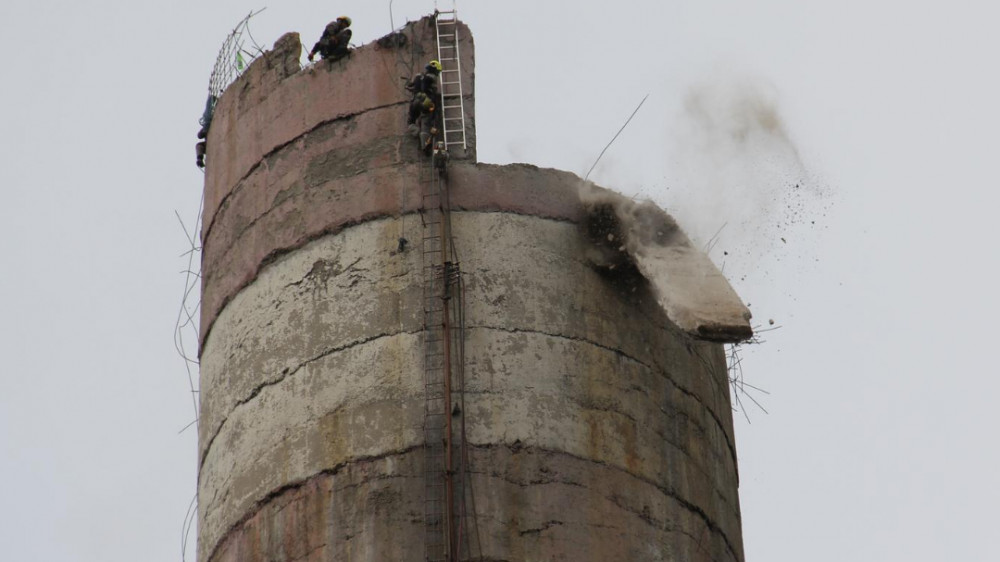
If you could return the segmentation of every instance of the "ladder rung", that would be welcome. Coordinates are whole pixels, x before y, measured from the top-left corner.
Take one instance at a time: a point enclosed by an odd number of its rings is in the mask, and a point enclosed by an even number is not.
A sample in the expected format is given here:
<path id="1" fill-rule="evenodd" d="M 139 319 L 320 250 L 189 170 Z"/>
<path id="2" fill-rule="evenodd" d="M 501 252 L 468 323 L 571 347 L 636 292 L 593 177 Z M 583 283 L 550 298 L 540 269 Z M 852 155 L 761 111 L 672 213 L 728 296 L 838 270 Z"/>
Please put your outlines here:
<path id="1" fill-rule="evenodd" d="M 445 86 L 450 85 L 457 85 L 462 83 L 459 81 L 451 81 L 449 82 L 442 82 L 441 84 Z"/>

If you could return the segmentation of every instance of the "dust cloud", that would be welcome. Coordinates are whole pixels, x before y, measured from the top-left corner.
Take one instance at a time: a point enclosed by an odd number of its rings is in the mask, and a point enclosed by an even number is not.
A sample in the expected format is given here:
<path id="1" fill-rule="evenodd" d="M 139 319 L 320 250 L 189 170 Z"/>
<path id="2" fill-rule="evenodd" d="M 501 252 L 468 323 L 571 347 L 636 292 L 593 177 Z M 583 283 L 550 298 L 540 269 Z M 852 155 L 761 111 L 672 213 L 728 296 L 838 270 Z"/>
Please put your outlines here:
<path id="1" fill-rule="evenodd" d="M 667 207 L 703 249 L 732 276 L 743 276 L 752 271 L 767 253 L 788 251 L 787 241 L 803 241 L 803 228 L 813 228 L 825 215 L 827 204 L 824 185 L 807 167 L 782 115 L 775 87 L 766 80 L 720 72 L 712 79 L 692 87 L 685 96 L 677 120 L 671 127 L 669 186 L 666 195 Z"/>

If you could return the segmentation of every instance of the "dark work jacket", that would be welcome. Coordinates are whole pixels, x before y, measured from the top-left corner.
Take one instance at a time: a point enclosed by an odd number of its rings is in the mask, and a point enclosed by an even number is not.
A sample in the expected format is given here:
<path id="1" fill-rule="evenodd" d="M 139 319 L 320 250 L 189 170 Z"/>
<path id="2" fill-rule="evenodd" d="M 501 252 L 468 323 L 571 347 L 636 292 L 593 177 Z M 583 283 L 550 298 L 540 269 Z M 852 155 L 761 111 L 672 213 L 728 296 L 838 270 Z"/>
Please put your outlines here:
<path id="1" fill-rule="evenodd" d="M 341 22 L 335 21 L 327 25 L 320 39 L 314 46 L 310 54 L 314 55 L 319 52 L 322 56 L 327 56 L 336 50 L 341 50 L 346 49 L 352 36 L 352 30 L 342 27 Z"/>
<path id="2" fill-rule="evenodd" d="M 437 98 L 439 93 L 439 78 L 437 74 L 428 72 L 416 75 L 407 86 L 407 89 L 415 94 L 418 93 L 425 93 L 433 99 Z"/>

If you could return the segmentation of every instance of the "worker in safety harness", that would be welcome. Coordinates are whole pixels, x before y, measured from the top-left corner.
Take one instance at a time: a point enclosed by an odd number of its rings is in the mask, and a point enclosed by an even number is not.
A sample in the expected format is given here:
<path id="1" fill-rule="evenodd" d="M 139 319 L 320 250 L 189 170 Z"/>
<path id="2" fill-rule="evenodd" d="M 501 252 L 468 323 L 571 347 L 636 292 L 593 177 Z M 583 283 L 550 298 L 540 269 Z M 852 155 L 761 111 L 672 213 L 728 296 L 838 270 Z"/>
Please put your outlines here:
<path id="1" fill-rule="evenodd" d="M 205 164 L 204 161 L 207 148 L 206 144 L 208 131 L 210 127 L 214 112 L 215 105 L 217 101 L 217 97 L 213 95 L 209 95 L 207 100 L 205 109 L 202 116 L 199 120 L 201 127 L 197 134 L 199 141 L 196 145 L 196 165 L 200 168 L 204 168 Z"/>
<path id="2" fill-rule="evenodd" d="M 419 93 L 423 93 L 431 97 L 437 104 L 439 95 L 439 79 L 442 68 L 441 63 L 436 60 L 432 60 L 426 65 L 424 73 L 416 75 L 406 86 L 406 89 L 411 92 L 414 96 Z"/>
<path id="3" fill-rule="evenodd" d="M 411 134 L 418 137 L 420 149 L 430 156 L 433 143 L 433 136 L 437 134 L 440 103 L 438 81 L 442 66 L 438 60 L 432 60 L 426 65 L 424 73 L 416 75 L 405 87 L 413 94 L 409 110 L 407 123 L 410 127 Z"/>
<path id="4" fill-rule="evenodd" d="M 308 61 L 313 61 L 316 54 L 319 53 L 322 58 L 334 61 L 338 60 L 349 54 L 348 46 L 353 33 L 349 28 L 352 22 L 350 18 L 346 16 L 342 16 L 327 25 L 320 39 L 314 46 L 308 56 Z"/>
<path id="5" fill-rule="evenodd" d="M 439 140 L 435 145 L 432 156 L 432 161 L 435 168 L 438 172 L 440 176 L 445 177 L 447 174 L 447 166 L 450 159 L 449 153 L 445 147 L 445 142 Z"/>
<path id="6" fill-rule="evenodd" d="M 431 154 L 433 137 L 437 132 L 437 107 L 431 97 L 422 92 L 417 92 L 410 104 L 410 120 L 408 121 L 410 133 L 419 138 L 419 147 L 427 155 Z"/>

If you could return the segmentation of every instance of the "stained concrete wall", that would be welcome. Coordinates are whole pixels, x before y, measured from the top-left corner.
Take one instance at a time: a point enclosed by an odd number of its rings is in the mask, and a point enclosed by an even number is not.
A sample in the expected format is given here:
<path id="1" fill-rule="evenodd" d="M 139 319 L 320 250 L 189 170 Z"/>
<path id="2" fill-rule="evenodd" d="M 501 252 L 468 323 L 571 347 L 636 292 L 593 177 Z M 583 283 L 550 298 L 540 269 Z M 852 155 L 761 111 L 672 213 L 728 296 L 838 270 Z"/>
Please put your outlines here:
<path id="1" fill-rule="evenodd" d="M 305 118 L 281 104 L 260 101 L 251 112 L 243 100 L 304 97 L 295 91 L 326 80 L 321 73 L 342 73 L 336 84 L 363 84 L 373 74 L 365 61 L 392 60 L 391 52 L 364 47 L 346 62 L 294 74 L 288 59 L 299 47 L 286 37 L 223 96 L 210 134 L 204 235 L 199 498 L 199 561 L 423 560 L 423 509 L 422 264 L 419 247 L 399 252 L 397 239 L 421 240 L 416 142 L 403 135 L 405 102 L 370 103 L 364 98 L 382 86 L 346 87 L 325 117 Z M 455 242 L 467 283 L 467 425 L 479 542 L 485 560 L 743 560 L 733 430 L 724 360 L 720 346 L 690 339 L 666 317 L 648 283 L 635 270 L 608 274 L 588 262 L 576 175 L 528 166 L 489 166 L 457 160 L 450 169 Z M 472 48 L 466 66 L 471 94 Z"/>

